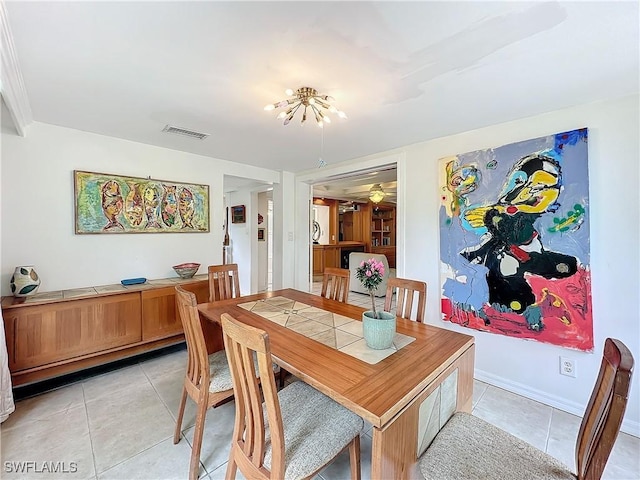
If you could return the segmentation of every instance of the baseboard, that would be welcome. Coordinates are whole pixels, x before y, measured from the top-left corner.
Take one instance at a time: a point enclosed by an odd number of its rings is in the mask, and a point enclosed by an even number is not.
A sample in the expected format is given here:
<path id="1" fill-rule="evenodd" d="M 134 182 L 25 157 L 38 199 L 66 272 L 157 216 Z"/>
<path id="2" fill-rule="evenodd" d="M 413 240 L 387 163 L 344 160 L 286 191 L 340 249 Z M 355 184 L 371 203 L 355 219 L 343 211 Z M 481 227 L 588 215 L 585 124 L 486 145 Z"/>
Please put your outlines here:
<path id="1" fill-rule="evenodd" d="M 478 380 L 491 385 L 539 402 L 580 417 L 583 416 L 586 404 L 582 405 L 575 402 L 569 401 L 567 399 L 538 390 L 526 385 L 503 378 L 477 369 L 474 369 L 474 378 Z M 624 419 L 620 431 L 636 437 L 640 437 L 640 422 L 632 421 Z"/>

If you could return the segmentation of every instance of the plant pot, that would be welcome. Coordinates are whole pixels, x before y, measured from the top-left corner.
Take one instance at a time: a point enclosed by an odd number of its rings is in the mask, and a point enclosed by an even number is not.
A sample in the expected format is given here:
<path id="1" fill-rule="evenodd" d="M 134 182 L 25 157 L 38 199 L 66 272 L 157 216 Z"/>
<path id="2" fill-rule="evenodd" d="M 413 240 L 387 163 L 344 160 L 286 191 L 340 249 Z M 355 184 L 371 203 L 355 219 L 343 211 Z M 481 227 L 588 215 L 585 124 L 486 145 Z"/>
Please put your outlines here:
<path id="1" fill-rule="evenodd" d="M 17 266 L 10 280 L 10 288 L 14 296 L 19 297 L 24 297 L 34 295 L 37 291 L 40 285 L 41 281 L 33 266 Z"/>
<path id="2" fill-rule="evenodd" d="M 389 348 L 392 346 L 396 330 L 396 318 L 394 314 L 387 312 L 378 312 L 379 318 L 373 318 L 373 311 L 365 311 L 362 316 L 363 326 L 363 333 L 367 346 L 373 349 L 380 350 Z"/>

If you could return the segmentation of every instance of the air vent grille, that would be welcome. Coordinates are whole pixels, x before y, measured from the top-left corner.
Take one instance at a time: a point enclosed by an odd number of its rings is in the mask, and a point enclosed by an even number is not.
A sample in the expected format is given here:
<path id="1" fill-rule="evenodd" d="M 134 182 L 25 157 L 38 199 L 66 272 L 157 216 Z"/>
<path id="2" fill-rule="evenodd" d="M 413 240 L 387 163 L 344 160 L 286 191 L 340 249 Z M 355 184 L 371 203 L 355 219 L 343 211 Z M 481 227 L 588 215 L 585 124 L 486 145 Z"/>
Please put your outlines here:
<path id="1" fill-rule="evenodd" d="M 174 126 L 170 125 L 166 125 L 162 131 L 164 132 L 171 133 L 201 140 L 203 140 L 209 136 L 210 134 L 198 132 L 179 127 Z"/>

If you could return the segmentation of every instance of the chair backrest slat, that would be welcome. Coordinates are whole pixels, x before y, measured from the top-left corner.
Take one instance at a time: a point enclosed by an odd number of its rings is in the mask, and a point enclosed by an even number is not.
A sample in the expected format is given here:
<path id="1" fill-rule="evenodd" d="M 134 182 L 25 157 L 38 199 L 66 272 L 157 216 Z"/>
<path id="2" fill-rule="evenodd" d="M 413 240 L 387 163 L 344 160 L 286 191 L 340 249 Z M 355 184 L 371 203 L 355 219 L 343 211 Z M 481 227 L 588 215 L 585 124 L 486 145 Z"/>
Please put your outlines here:
<path id="1" fill-rule="evenodd" d="M 240 297 L 241 296 L 239 284 L 238 269 L 238 264 L 226 264 L 224 265 L 212 265 L 208 267 L 209 289 L 209 302 Z"/>
<path id="2" fill-rule="evenodd" d="M 249 478 L 284 478 L 284 433 L 282 419 L 273 370 L 268 336 L 266 332 L 239 322 L 228 314 L 221 315 L 224 343 L 232 376 L 236 401 L 236 416 L 232 448 L 232 454 L 241 451 L 246 460 L 246 464 L 251 464 L 254 470 Z M 266 411 L 266 417 L 269 427 L 272 455 L 270 472 L 264 467 L 265 443 L 265 413 L 263 409 L 263 398 Z M 255 371 L 254 355 L 257 360 L 258 372 Z M 257 377 L 259 371 L 260 383 Z M 262 386 L 262 398 L 260 386 Z"/>
<path id="3" fill-rule="evenodd" d="M 395 277 L 392 277 L 387 280 L 387 288 L 385 300 L 384 311 L 391 312 L 391 305 L 394 291 L 397 287 L 396 302 L 396 315 L 403 318 L 410 319 L 413 308 L 414 295 L 417 295 L 417 302 L 416 321 L 423 322 L 426 303 L 426 292 L 427 286 L 425 282 Z"/>
<path id="4" fill-rule="evenodd" d="M 576 466 L 579 480 L 600 479 L 612 450 L 621 425 L 628 398 L 634 361 L 632 354 L 626 346 L 619 340 L 606 338 L 604 348 L 603 357 L 598 377 L 581 423 L 576 444 Z"/>
<path id="5" fill-rule="evenodd" d="M 323 275 L 323 281 L 321 293 L 321 296 L 346 303 L 348 297 L 350 277 L 350 272 L 348 269 L 344 269 L 331 267 L 325 267 Z"/>
<path id="6" fill-rule="evenodd" d="M 197 308 L 197 300 L 195 294 L 186 290 L 179 286 L 176 286 L 176 300 L 178 307 L 178 311 L 185 335 L 188 357 L 187 376 L 194 387 L 198 388 L 203 387 L 202 391 L 207 391 L 210 380 L 210 374 L 207 348 Z"/>

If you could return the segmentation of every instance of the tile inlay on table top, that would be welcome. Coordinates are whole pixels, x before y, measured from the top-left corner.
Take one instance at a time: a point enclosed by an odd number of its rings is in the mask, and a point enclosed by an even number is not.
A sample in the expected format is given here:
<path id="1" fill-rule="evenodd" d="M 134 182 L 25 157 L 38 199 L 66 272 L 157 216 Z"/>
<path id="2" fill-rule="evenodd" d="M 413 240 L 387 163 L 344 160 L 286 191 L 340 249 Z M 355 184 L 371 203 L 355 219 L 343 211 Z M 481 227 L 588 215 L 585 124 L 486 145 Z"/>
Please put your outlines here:
<path id="1" fill-rule="evenodd" d="M 238 306 L 271 321 L 370 364 L 375 364 L 414 341 L 416 339 L 396 332 L 392 348 L 383 350 L 375 350 L 368 347 L 363 337 L 362 322 L 284 297 L 279 296 L 262 300 L 243 303 Z"/>

